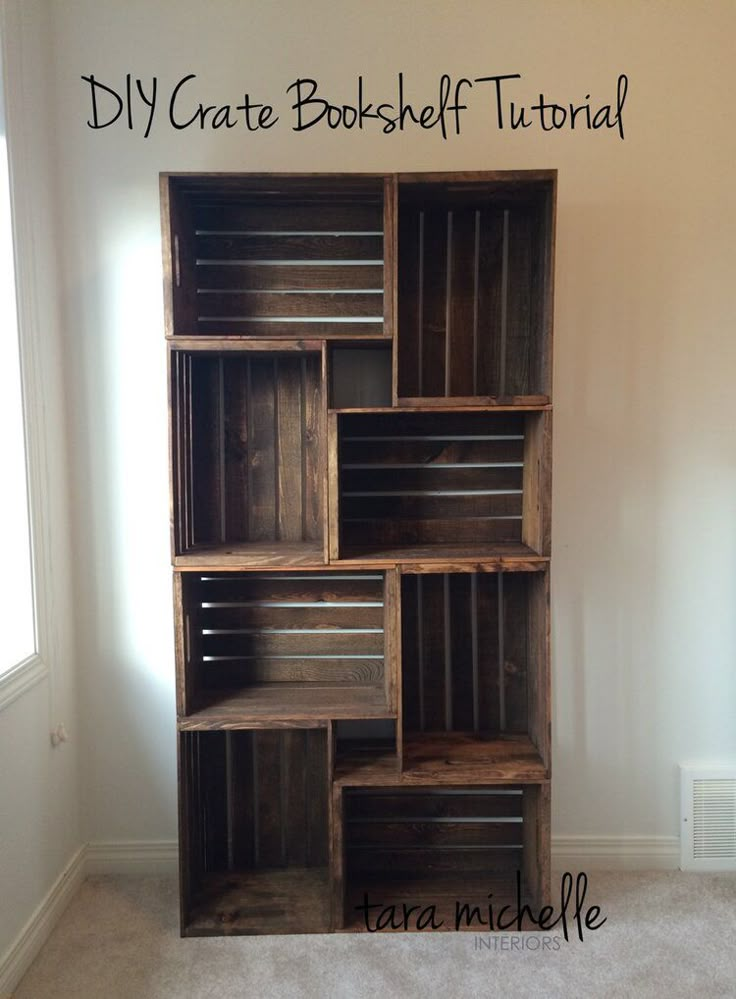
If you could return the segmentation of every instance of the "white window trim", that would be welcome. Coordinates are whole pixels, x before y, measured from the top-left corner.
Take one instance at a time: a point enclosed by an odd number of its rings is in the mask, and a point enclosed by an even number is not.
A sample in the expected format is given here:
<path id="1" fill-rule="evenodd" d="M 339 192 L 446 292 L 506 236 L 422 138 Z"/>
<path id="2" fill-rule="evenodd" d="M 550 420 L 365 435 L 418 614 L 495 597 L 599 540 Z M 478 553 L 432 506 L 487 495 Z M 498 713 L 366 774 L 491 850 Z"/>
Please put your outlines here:
<path id="1" fill-rule="evenodd" d="M 31 194 L 33 177 L 29 177 L 29 166 L 33 161 L 23 118 L 23 75 L 24 49 L 22 4 L 3 1 L 0 5 L 0 39 L 4 82 L 6 131 L 12 138 L 12 147 L 8 141 L 8 160 L 15 257 L 17 310 L 22 394 L 25 426 L 36 643 L 36 652 L 0 677 L 0 711 L 42 680 L 48 676 L 53 629 L 50 543 L 48 533 L 50 518 L 49 502 L 50 496 L 45 427 L 47 420 L 45 403 L 42 332 L 39 321 L 36 240 L 37 227 Z"/>

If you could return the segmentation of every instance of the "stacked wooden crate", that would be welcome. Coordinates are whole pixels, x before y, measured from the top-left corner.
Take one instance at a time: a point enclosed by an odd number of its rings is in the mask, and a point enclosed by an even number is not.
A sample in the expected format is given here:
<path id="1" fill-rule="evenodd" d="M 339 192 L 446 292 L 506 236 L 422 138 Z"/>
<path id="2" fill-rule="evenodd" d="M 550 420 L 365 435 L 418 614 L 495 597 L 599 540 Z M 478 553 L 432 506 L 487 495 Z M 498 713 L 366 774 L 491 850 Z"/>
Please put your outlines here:
<path id="1" fill-rule="evenodd" d="M 549 895 L 550 702 L 549 613 L 552 292 L 555 172 L 393 175 L 163 175 L 161 181 L 170 383 L 172 512 L 179 744 L 182 933 L 189 934 L 312 932 L 365 928 L 365 904 L 434 906 L 443 928 L 454 928 L 455 906 L 515 896 L 518 870 L 524 901 L 541 905 Z"/>

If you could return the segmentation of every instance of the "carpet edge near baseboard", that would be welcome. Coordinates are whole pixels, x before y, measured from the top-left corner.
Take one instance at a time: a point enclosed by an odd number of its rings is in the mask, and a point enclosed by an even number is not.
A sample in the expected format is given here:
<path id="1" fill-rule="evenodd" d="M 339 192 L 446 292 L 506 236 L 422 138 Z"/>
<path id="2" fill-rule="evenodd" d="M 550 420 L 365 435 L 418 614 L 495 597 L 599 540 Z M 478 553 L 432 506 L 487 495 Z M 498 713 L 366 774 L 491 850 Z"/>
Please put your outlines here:
<path id="1" fill-rule="evenodd" d="M 91 842 L 78 848 L 44 898 L 34 911 L 0 960 L 0 995 L 11 994 L 38 953 L 76 892 L 89 875 L 158 875 L 175 873 L 178 865 L 178 845 L 176 840 L 111 840 Z M 677 870 L 680 858 L 678 837 L 669 836 L 558 836 L 552 838 L 552 864 L 554 869 L 595 871 L 612 870 Z"/>

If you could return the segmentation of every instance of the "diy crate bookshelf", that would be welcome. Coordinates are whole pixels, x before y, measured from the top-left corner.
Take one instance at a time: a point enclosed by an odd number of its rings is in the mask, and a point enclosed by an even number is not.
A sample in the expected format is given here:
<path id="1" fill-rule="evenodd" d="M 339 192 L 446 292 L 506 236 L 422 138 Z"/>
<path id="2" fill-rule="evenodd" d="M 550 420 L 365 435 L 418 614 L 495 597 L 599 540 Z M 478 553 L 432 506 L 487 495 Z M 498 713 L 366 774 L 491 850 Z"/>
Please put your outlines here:
<path id="1" fill-rule="evenodd" d="M 172 548 L 176 643 L 182 932 L 187 935 L 348 931 L 366 928 L 360 906 L 366 893 L 380 903 L 434 905 L 446 930 L 455 904 L 520 899 L 538 907 L 549 899 L 550 706 L 549 613 L 552 292 L 556 177 L 553 170 L 471 174 L 345 175 L 164 174 L 161 179 L 166 327 L 169 354 Z"/>

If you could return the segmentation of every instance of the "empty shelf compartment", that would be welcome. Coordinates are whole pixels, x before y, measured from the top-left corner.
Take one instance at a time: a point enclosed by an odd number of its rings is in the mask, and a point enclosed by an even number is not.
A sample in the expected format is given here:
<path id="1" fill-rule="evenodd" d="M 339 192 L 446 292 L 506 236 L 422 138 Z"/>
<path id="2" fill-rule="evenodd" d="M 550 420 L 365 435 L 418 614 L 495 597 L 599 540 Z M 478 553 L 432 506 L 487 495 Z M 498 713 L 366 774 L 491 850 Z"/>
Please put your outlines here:
<path id="1" fill-rule="evenodd" d="M 536 820 L 548 805 L 548 791 L 544 785 L 525 787 L 506 787 L 419 789 L 391 788 L 344 788 L 345 925 L 353 929 L 374 929 L 383 912 L 383 929 L 399 929 L 405 908 L 415 906 L 408 929 L 430 928 L 428 920 L 433 919 L 433 928 L 482 930 L 491 928 L 478 917 L 488 918 L 489 903 L 497 913 L 504 904 L 514 908 L 518 891 L 521 904 L 533 904 L 544 887 L 543 858 L 537 843 Z M 425 926 L 415 924 L 424 910 Z"/>
<path id="2" fill-rule="evenodd" d="M 325 932 L 329 928 L 327 783 L 327 741 L 325 729 L 180 733 L 180 768 L 182 783 L 180 826 L 180 861 L 182 876 L 182 934 L 192 937 L 198 935 Z"/>
<path id="3" fill-rule="evenodd" d="M 188 677 L 186 697 L 180 702 L 181 726 L 199 727 L 255 723 L 275 718 L 286 722 L 315 719 L 387 716 L 389 712 L 386 687 L 384 573 L 294 572 L 277 573 L 177 573 L 184 613 L 179 645 L 184 674 Z"/>
<path id="4" fill-rule="evenodd" d="M 398 397 L 404 404 L 483 398 L 490 403 L 548 399 L 550 392 L 550 349 L 552 314 L 551 281 L 553 233 L 554 174 L 548 173 L 521 181 L 515 177 L 466 184 L 456 179 L 444 184 L 399 179 L 398 268 L 402 278 L 398 285 Z"/>
<path id="5" fill-rule="evenodd" d="M 323 562 L 324 512 L 324 421 L 322 412 L 321 357 L 319 351 L 259 352 L 171 351 L 174 530 L 176 555 L 206 564 L 266 564 L 315 564 Z"/>
<path id="6" fill-rule="evenodd" d="M 163 177 L 164 206 L 170 206 L 164 224 L 169 273 L 166 320 L 168 335 L 206 335 L 260 337 L 359 337 L 384 335 L 384 181 L 382 177 L 263 177 L 243 175 L 227 177 L 194 178 L 171 176 Z"/>
<path id="7" fill-rule="evenodd" d="M 505 553 L 512 555 L 547 554 L 547 528 L 539 498 L 546 477 L 548 413 L 441 412 L 393 412 L 338 414 L 339 556 L 348 559 L 395 557 L 403 561 L 415 547 L 417 561 L 436 550 L 451 559 L 453 552 L 474 552 L 476 558 Z"/>
<path id="8" fill-rule="evenodd" d="M 403 754 L 403 779 L 419 782 L 535 781 L 546 778 L 549 759 L 548 711 L 549 707 L 548 574 L 542 570 L 535 572 L 484 572 L 403 574 L 401 584 Z"/>

